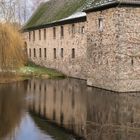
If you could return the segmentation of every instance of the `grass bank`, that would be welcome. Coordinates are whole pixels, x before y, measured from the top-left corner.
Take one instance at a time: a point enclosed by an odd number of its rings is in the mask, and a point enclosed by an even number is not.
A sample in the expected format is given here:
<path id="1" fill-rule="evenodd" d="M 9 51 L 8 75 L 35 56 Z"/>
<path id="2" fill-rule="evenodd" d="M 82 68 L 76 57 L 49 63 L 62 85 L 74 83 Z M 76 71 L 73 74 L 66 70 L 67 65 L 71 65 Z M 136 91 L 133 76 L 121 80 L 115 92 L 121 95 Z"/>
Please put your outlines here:
<path id="1" fill-rule="evenodd" d="M 47 78 L 63 78 L 66 76 L 60 72 L 56 71 L 56 70 L 43 67 L 35 64 L 31 62 L 29 62 L 27 66 L 22 67 L 18 70 L 18 74 L 25 77 L 32 77 Z"/>

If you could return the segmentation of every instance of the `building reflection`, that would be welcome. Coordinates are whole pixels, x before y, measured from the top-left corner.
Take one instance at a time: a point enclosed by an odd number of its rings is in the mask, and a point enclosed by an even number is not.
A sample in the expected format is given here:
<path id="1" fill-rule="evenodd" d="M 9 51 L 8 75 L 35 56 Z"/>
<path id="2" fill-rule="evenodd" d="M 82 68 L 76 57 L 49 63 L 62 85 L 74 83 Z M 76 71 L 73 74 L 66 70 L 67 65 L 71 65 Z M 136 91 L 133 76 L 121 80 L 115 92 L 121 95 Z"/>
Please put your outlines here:
<path id="1" fill-rule="evenodd" d="M 58 124 L 58 125 L 67 129 L 78 135 L 83 137 L 88 140 L 139 140 L 140 136 L 140 104 L 139 99 L 140 101 L 140 93 L 132 93 L 134 94 L 128 93 L 120 94 L 95 88 L 87 87 L 85 81 L 74 79 L 52 80 L 46 80 L 32 79 L 29 83 L 27 93 L 32 99 L 29 103 L 29 109 L 35 113 L 45 118 L 54 123 Z"/>

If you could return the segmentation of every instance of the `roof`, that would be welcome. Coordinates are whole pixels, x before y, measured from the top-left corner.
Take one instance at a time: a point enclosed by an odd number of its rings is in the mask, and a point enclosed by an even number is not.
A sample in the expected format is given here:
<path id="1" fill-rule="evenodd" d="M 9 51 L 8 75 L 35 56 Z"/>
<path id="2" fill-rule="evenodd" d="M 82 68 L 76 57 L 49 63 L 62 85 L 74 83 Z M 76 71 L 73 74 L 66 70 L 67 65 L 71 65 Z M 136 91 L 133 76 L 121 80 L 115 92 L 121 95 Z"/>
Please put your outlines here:
<path id="1" fill-rule="evenodd" d="M 50 0 L 50 1 L 42 3 L 41 4 L 37 9 L 36 11 L 28 21 L 23 28 L 24 31 L 26 31 L 40 28 L 54 26 L 66 23 L 68 23 L 72 22 L 76 20 L 79 22 L 80 21 L 85 21 L 86 19 L 86 12 L 90 12 L 95 10 L 102 10 L 102 9 L 120 5 L 131 5 L 140 6 L 140 0 Z"/>
<path id="2" fill-rule="evenodd" d="M 48 25 L 55 22 L 60 22 L 62 20 L 64 23 L 64 20 L 78 19 L 86 16 L 87 15 L 83 12 L 81 12 L 86 6 L 89 3 L 94 0 L 50 0 L 50 1 L 42 3 L 41 4 L 36 11 L 25 25 L 23 29 L 26 30 L 30 30 L 28 29 L 34 28 L 45 25 Z"/>
<path id="3" fill-rule="evenodd" d="M 116 6 L 125 6 L 123 5 L 128 6 L 140 6 L 140 0 L 93 0 L 90 5 L 89 5 L 83 10 L 86 12 L 90 11 L 88 12 L 95 10 L 101 10 L 102 9 L 111 7 Z"/>

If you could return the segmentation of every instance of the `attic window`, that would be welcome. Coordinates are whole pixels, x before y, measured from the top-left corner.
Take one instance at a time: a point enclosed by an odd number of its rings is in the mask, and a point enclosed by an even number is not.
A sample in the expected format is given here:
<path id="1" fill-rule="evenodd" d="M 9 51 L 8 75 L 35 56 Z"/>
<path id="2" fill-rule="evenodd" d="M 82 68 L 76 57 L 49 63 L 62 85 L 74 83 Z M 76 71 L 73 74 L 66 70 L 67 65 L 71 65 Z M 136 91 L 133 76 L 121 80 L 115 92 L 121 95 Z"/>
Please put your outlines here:
<path id="1" fill-rule="evenodd" d="M 99 30 L 101 33 L 103 30 L 103 18 L 99 18 L 98 20 Z"/>
<path id="2" fill-rule="evenodd" d="M 41 30 L 39 30 L 39 40 L 41 40 Z"/>

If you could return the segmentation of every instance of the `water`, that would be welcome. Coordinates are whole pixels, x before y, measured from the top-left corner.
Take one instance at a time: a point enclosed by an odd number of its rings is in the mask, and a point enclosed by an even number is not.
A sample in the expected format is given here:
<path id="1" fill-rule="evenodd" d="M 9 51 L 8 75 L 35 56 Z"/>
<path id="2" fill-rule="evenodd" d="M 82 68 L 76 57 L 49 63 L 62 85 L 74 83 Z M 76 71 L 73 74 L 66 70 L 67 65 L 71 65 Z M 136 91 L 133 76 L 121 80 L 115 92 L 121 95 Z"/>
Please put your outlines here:
<path id="1" fill-rule="evenodd" d="M 54 80 L 50 80 L 32 79 L 32 80 L 10 84 L 4 85 L 0 85 L 0 140 L 72 140 L 76 139 L 78 140 L 82 139 L 91 140 L 140 140 L 140 93 L 128 93 L 120 94 L 113 92 L 108 91 L 95 88 L 87 87 L 86 82 L 82 80 L 72 79 Z M 81 137 L 75 137 L 75 135 L 79 136 Z M 67 131 L 63 130 L 66 129 Z"/>

